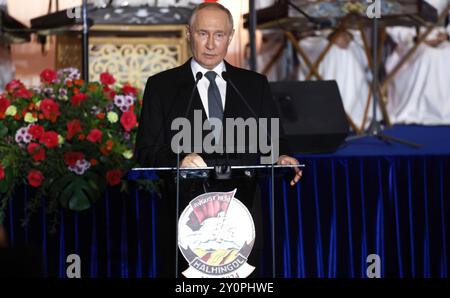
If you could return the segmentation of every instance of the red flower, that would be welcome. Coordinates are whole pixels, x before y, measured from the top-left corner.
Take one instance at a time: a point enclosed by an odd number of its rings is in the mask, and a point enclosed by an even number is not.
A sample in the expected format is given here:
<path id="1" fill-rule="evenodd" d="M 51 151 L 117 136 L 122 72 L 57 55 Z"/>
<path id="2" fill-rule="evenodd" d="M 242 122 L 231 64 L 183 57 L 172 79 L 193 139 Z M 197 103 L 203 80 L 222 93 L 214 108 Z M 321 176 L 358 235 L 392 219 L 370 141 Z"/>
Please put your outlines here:
<path id="1" fill-rule="evenodd" d="M 39 161 L 43 161 L 45 158 L 45 150 L 39 144 L 35 143 L 29 143 L 27 147 L 27 150 L 30 155 L 31 155 L 33 160 L 37 162 Z"/>
<path id="2" fill-rule="evenodd" d="M 43 133 L 40 138 L 40 143 L 44 144 L 47 148 L 53 148 L 57 146 L 58 146 L 58 135 L 56 132 L 52 131 L 48 131 Z"/>
<path id="3" fill-rule="evenodd" d="M 40 73 L 41 82 L 50 84 L 56 82 L 57 80 L 57 72 L 53 70 L 49 69 L 45 69 Z"/>
<path id="4" fill-rule="evenodd" d="M 125 130 L 125 131 L 129 132 L 131 130 L 135 127 L 137 123 L 137 119 L 135 114 L 132 112 L 128 111 L 123 113 L 120 119 L 120 122 Z"/>
<path id="5" fill-rule="evenodd" d="M 75 135 L 81 131 L 81 124 L 79 120 L 75 119 L 74 119 L 68 123 L 67 124 L 67 132 L 68 130 L 67 137 L 66 135 L 67 140 L 71 140 Z"/>
<path id="6" fill-rule="evenodd" d="M 108 140 L 107 142 L 106 140 L 106 150 L 111 151 L 113 149 L 114 143 L 112 140 Z"/>
<path id="7" fill-rule="evenodd" d="M 89 133 L 87 137 L 87 140 L 93 143 L 97 143 L 96 142 L 100 143 L 101 141 L 102 135 L 102 131 L 98 129 L 92 129 Z"/>
<path id="8" fill-rule="evenodd" d="M 32 125 L 28 130 L 28 132 L 33 138 L 34 139 L 38 140 L 44 132 L 44 127 L 40 125 Z"/>
<path id="9" fill-rule="evenodd" d="M 122 87 L 122 91 L 123 93 L 128 95 L 132 95 L 136 96 L 138 92 L 137 89 L 128 84 L 127 84 Z"/>
<path id="10" fill-rule="evenodd" d="M 19 88 L 23 88 L 23 85 L 21 81 L 19 80 L 14 80 L 7 84 L 5 88 L 8 93 L 12 93 L 14 91 Z"/>
<path id="11" fill-rule="evenodd" d="M 39 187 L 44 179 L 44 177 L 42 173 L 38 170 L 33 170 L 30 170 L 28 174 L 28 182 L 31 186 L 35 187 Z"/>
<path id="12" fill-rule="evenodd" d="M 106 176 L 107 180 L 107 183 L 111 186 L 118 185 L 121 181 L 121 179 L 122 173 L 120 169 L 115 169 L 107 172 Z"/>
<path id="13" fill-rule="evenodd" d="M 5 172 L 3 167 L 1 163 L 0 164 L 0 180 L 3 180 L 5 176 Z"/>
<path id="14" fill-rule="evenodd" d="M 116 92 L 112 89 L 107 86 L 106 85 L 103 89 L 103 91 L 106 95 L 108 100 L 114 100 L 115 95 L 116 97 Z"/>
<path id="15" fill-rule="evenodd" d="M 78 105 L 83 102 L 87 99 L 87 95 L 83 93 L 80 93 L 73 95 L 71 99 L 71 104 L 74 106 Z"/>
<path id="16" fill-rule="evenodd" d="M 15 97 L 20 97 L 25 99 L 29 99 L 33 95 L 30 91 L 25 88 L 22 87 L 16 91 L 13 95 Z"/>
<path id="17" fill-rule="evenodd" d="M 60 115 L 59 108 L 59 104 L 58 104 L 51 99 L 46 98 L 40 102 L 40 109 L 43 113 L 46 119 L 50 120 L 55 123 L 57 117 Z"/>
<path id="18" fill-rule="evenodd" d="M 79 160 L 85 159 L 84 158 L 84 154 L 80 152 L 67 152 L 65 153 L 64 154 L 64 161 L 67 166 L 75 166 L 76 162 Z"/>
<path id="19" fill-rule="evenodd" d="M 10 101 L 5 97 L 4 96 L 0 96 L 0 119 L 3 118 L 5 113 L 7 109 L 10 105 Z"/>
<path id="20" fill-rule="evenodd" d="M 106 72 L 100 74 L 100 80 L 103 85 L 111 85 L 115 83 L 116 81 L 114 77 L 110 74 Z"/>

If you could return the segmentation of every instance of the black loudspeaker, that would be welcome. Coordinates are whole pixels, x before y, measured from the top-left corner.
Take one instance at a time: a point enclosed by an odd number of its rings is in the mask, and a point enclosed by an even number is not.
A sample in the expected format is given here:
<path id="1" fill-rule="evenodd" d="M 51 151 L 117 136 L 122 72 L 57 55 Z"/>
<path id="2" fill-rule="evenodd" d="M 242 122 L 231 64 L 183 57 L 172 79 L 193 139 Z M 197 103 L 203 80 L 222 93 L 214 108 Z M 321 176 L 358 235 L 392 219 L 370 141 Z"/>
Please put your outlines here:
<path id="1" fill-rule="evenodd" d="M 333 81 L 288 81 L 286 82 L 276 82 L 270 83 L 271 90 L 280 115 L 280 122 L 284 128 L 286 136 L 291 148 L 294 153 L 334 153 L 345 140 L 349 132 L 349 126 L 337 83 Z"/>

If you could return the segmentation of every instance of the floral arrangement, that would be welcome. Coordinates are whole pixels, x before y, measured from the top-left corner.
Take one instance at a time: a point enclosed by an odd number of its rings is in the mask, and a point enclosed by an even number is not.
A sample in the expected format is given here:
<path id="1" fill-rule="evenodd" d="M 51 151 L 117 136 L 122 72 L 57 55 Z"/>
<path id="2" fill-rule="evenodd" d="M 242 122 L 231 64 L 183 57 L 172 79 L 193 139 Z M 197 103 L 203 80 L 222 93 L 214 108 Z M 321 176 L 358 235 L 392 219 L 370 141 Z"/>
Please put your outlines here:
<path id="1" fill-rule="evenodd" d="M 137 120 L 142 102 L 139 90 L 128 84 L 116 86 L 114 77 L 107 73 L 100 74 L 100 82 L 84 83 L 77 69 L 64 69 L 57 71 L 46 69 L 40 74 L 41 84 L 38 88 L 26 88 L 20 81 L 15 80 L 6 85 L 6 93 L 0 95 L 0 194 L 2 198 L 0 206 L 0 224 L 2 220 L 2 214 L 17 185 L 24 183 L 35 189 L 36 201 L 45 196 L 49 209 L 61 207 L 78 211 L 88 209 L 92 203 L 99 199 L 107 186 L 124 185 L 123 175 L 134 166 L 133 151 L 137 127 Z"/>

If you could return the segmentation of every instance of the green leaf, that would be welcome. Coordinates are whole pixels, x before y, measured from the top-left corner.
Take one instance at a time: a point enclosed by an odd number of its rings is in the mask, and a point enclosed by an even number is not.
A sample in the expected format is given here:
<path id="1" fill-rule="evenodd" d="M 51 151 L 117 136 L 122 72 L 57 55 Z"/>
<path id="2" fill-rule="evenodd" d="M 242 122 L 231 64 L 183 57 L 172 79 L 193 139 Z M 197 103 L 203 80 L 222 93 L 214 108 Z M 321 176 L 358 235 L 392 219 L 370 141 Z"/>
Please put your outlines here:
<path id="1" fill-rule="evenodd" d="M 6 193 L 8 191 L 9 187 L 7 182 L 6 179 L 2 179 L 1 181 L 0 179 L 0 193 Z"/>
<path id="2" fill-rule="evenodd" d="M 9 168 L 5 168 L 5 177 L 1 180 L 0 181 L 0 193 L 6 193 L 14 186 L 12 182 L 13 182 L 13 174 L 11 168 L 7 167 Z"/>
<path id="3" fill-rule="evenodd" d="M 1 121 L 0 123 L 0 138 L 4 138 L 8 133 L 8 129 Z"/>
<path id="4" fill-rule="evenodd" d="M 91 204 L 91 201 L 96 201 L 100 194 L 96 188 L 90 183 L 81 177 L 74 177 L 66 188 L 62 192 L 60 197 L 60 201 L 63 206 L 67 206 L 68 209 L 75 211 L 82 211 L 90 208 Z"/>
<path id="5" fill-rule="evenodd" d="M 72 180 L 75 176 L 72 174 L 68 174 L 54 181 L 51 185 L 49 191 L 51 197 L 56 197 L 54 198 L 60 197 L 63 191 L 68 185 Z M 65 208 L 69 208 L 68 204 L 68 200 L 63 200 L 60 198 L 61 205 Z"/>

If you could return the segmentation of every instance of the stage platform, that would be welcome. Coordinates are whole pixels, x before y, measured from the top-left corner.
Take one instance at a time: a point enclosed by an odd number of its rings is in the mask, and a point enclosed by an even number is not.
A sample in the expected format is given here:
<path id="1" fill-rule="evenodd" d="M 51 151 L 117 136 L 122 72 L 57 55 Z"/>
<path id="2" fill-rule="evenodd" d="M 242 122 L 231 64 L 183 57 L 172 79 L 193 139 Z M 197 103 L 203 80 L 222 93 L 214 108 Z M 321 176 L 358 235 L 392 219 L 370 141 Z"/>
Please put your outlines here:
<path id="1" fill-rule="evenodd" d="M 407 141 L 416 143 L 423 146 L 417 149 L 395 142 L 387 144 L 373 137 L 366 137 L 345 143 L 337 152 L 329 155 L 323 155 L 323 157 L 366 156 L 415 156 L 450 155 L 450 126 L 430 126 L 408 125 L 397 125 L 385 130 L 384 129 L 383 134 L 401 139 Z"/>

